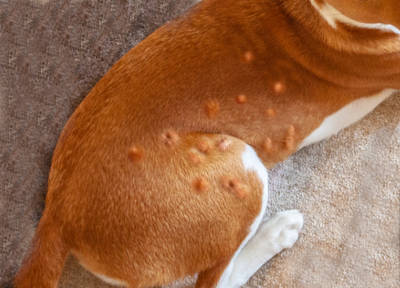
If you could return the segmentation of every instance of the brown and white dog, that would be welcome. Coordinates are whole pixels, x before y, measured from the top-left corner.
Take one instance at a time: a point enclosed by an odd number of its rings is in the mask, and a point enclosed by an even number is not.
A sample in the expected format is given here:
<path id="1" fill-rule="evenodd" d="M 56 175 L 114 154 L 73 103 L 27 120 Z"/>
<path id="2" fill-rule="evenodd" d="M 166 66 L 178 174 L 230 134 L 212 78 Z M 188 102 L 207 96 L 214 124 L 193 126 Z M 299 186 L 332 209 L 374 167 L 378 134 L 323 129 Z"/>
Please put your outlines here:
<path id="1" fill-rule="evenodd" d="M 72 254 L 89 270 L 108 282 L 134 288 L 161 285 L 191 274 L 199 273 L 196 287 L 240 287 L 271 257 L 294 244 L 303 223 L 302 215 L 296 211 L 283 212 L 262 224 L 267 200 L 267 169 L 301 148 L 330 136 L 363 117 L 400 87 L 400 30 L 400 0 L 204 0 L 187 14 L 159 29 L 123 57 L 97 84 L 68 121 L 55 150 L 49 180 L 45 211 L 38 227 L 31 253 L 25 261 L 15 280 L 16 287 L 56 287 L 67 255 Z"/>

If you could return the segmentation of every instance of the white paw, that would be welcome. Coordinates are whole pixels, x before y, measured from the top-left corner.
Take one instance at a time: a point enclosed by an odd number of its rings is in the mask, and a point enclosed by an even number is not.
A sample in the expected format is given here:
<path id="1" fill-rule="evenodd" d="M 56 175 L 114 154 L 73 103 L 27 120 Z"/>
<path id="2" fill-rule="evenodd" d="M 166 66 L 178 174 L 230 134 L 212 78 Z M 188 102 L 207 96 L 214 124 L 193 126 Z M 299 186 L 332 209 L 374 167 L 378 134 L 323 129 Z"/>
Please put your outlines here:
<path id="1" fill-rule="evenodd" d="M 277 214 L 265 223 L 261 229 L 263 234 L 270 239 L 270 240 L 275 247 L 280 250 L 292 247 L 297 240 L 301 229 L 303 226 L 303 215 L 299 211 L 295 210 L 288 210 Z"/>

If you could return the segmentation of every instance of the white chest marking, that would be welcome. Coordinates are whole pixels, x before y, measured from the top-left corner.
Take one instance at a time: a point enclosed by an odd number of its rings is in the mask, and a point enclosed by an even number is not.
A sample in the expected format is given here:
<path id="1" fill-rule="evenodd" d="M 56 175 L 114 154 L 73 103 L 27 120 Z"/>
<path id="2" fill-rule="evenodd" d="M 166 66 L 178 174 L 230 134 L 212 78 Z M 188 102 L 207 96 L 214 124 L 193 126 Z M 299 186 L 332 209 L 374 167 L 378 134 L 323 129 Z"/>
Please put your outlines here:
<path id="1" fill-rule="evenodd" d="M 395 90 L 393 89 L 387 89 L 374 96 L 359 99 L 352 102 L 345 106 L 341 109 L 326 118 L 319 127 L 315 130 L 307 137 L 303 141 L 300 145 L 298 149 L 300 149 L 311 144 L 318 142 L 324 139 L 336 134 L 341 130 L 346 127 L 354 123 L 362 118 L 370 112 L 377 106 L 391 95 Z"/>
<path id="2" fill-rule="evenodd" d="M 255 234 L 262 221 L 266 209 L 268 197 L 268 174 L 267 170 L 252 147 L 247 144 L 245 150 L 242 155 L 242 162 L 246 171 L 254 171 L 257 175 L 263 186 L 262 205 L 259 215 L 255 219 L 249 230 L 250 230 L 247 236 L 235 253 L 231 260 L 230 264 L 228 266 L 225 270 L 218 283 L 217 288 L 227 288 L 227 283 L 229 283 L 229 278 L 232 272 L 235 260 L 243 248 L 248 242 Z"/>
<path id="3" fill-rule="evenodd" d="M 381 30 L 391 32 L 400 35 L 400 30 L 396 27 L 392 25 L 387 24 L 375 23 L 365 23 L 359 22 L 348 17 L 343 14 L 338 10 L 332 6 L 326 3 L 320 6 L 314 0 L 310 0 L 312 5 L 320 14 L 327 22 L 329 25 L 335 29 L 337 29 L 337 22 L 344 23 L 352 26 L 366 29 Z"/>

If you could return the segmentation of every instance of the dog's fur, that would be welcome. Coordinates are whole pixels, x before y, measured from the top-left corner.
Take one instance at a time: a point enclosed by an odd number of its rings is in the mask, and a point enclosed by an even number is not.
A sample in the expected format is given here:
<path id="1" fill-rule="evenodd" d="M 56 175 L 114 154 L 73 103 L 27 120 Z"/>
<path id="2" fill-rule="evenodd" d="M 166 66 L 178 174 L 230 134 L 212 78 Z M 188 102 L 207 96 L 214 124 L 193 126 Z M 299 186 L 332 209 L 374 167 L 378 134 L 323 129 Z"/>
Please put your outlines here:
<path id="1" fill-rule="evenodd" d="M 393 89 L 400 89 L 400 38 L 396 27 L 361 23 L 376 22 L 400 26 L 400 12 L 399 2 L 395 0 L 370 1 L 368 5 L 362 1 L 318 0 L 267 0 L 261 1 L 205 0 L 184 16 L 162 27 L 124 56 L 93 89 L 67 123 L 54 153 L 45 210 L 36 233 L 32 250 L 16 278 L 15 287 L 56 287 L 66 256 L 72 252 L 85 267 L 108 282 L 135 287 L 146 287 L 167 283 L 189 274 L 200 273 L 196 287 L 236 287 L 244 283 L 260 266 L 282 249 L 293 246 L 302 225 L 301 215 L 294 210 L 280 215 L 260 225 L 267 197 L 266 171 L 256 155 L 255 150 L 266 167 L 271 167 L 302 147 L 326 137 L 363 116 L 387 97 Z M 340 123 L 329 124 L 336 113 L 347 120 Z M 331 132 L 313 137 L 313 133 L 330 126 Z M 343 13 L 342 21 L 336 21 L 337 13 Z M 356 118 L 350 116 L 361 106 Z"/>

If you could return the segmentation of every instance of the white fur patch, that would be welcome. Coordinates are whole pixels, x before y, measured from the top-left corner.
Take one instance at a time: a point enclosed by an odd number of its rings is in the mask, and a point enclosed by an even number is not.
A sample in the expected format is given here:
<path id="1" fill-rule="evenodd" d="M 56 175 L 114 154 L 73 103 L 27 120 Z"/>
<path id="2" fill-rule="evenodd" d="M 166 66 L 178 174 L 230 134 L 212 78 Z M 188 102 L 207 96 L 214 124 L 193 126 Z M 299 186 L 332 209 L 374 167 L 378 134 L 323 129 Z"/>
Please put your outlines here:
<path id="1" fill-rule="evenodd" d="M 127 287 L 128 285 L 124 282 L 119 280 L 113 279 L 103 275 L 94 273 L 92 272 L 93 274 L 106 283 L 114 286 Z"/>
<path id="2" fill-rule="evenodd" d="M 128 284 L 122 281 L 117 279 L 113 279 L 104 275 L 93 272 L 85 263 L 83 259 L 78 255 L 80 254 L 75 252 L 77 251 L 73 251 L 73 253 L 77 258 L 81 266 L 106 283 L 114 286 L 127 287 L 128 285 Z"/>
<path id="3" fill-rule="evenodd" d="M 259 214 L 250 228 L 250 231 L 253 232 L 254 230 L 253 236 L 259 225 L 264 215 L 267 204 L 268 198 L 268 172 L 266 168 L 262 162 L 253 148 L 248 145 L 247 144 L 245 150 L 242 156 L 242 161 L 246 171 L 255 171 L 263 186 L 262 206 Z"/>
<path id="4" fill-rule="evenodd" d="M 343 23 L 352 26 L 367 29 L 379 30 L 391 32 L 400 35 L 400 30 L 396 27 L 392 25 L 379 23 L 365 23 L 359 22 L 348 17 L 332 6 L 330 4 L 326 3 L 320 6 L 314 0 L 310 0 L 312 5 L 320 14 L 327 22 L 329 25 L 335 29 L 337 29 L 337 22 Z"/>
<path id="5" fill-rule="evenodd" d="M 303 140 L 298 149 L 300 149 L 306 146 L 320 141 L 331 136 L 337 134 L 341 130 L 346 127 L 354 123 L 362 118 L 370 112 L 377 106 L 391 95 L 395 90 L 391 89 L 387 89 L 374 96 L 359 99 L 352 102 L 333 114 L 327 117 L 317 129 L 313 131 L 310 135 Z"/>
<path id="6" fill-rule="evenodd" d="M 248 242 L 255 234 L 261 222 L 265 212 L 267 204 L 268 198 L 268 174 L 267 170 L 252 147 L 246 144 L 245 150 L 242 155 L 242 162 L 246 171 L 254 171 L 257 175 L 262 183 L 263 187 L 262 206 L 259 215 L 255 219 L 252 225 L 251 225 L 249 233 L 238 249 L 233 256 L 229 265 L 225 270 L 218 283 L 217 288 L 228 288 L 229 281 L 234 265 L 235 260 L 238 255 L 243 248 Z"/>
<path id="7" fill-rule="evenodd" d="M 291 248 L 297 240 L 301 229 L 303 225 L 303 216 L 298 210 L 291 210 L 289 211 L 281 212 L 271 218 L 266 222 L 262 223 L 254 236 L 249 241 L 236 259 L 233 268 L 229 283 L 226 287 L 233 288 L 238 288 L 245 284 L 256 272 L 263 265 L 273 257 L 284 249 Z"/>

